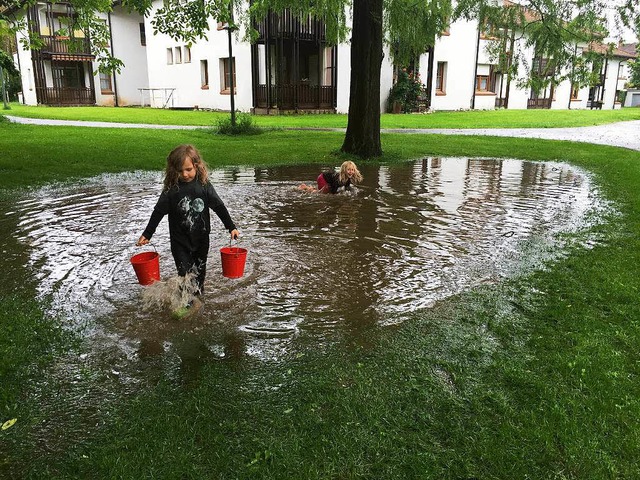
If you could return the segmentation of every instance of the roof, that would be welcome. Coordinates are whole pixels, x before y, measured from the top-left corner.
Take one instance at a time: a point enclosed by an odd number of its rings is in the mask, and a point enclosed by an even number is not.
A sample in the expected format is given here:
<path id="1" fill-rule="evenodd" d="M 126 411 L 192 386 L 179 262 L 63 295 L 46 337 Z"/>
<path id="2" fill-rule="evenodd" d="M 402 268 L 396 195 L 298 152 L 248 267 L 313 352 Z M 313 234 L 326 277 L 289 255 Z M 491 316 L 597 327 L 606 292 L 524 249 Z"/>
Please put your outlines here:
<path id="1" fill-rule="evenodd" d="M 591 43 L 588 48 L 588 50 L 605 55 L 610 55 L 610 56 L 628 59 L 633 59 L 637 58 L 637 54 L 635 49 L 626 49 L 620 48 L 623 46 L 613 46 L 610 51 L 611 45 L 604 44 L 598 43 Z M 628 44 L 631 45 L 636 45 L 634 44 Z"/>
<path id="2" fill-rule="evenodd" d="M 618 49 L 632 55 L 637 58 L 639 44 L 637 43 L 630 43 L 626 44 L 622 44 L 618 45 Z"/>

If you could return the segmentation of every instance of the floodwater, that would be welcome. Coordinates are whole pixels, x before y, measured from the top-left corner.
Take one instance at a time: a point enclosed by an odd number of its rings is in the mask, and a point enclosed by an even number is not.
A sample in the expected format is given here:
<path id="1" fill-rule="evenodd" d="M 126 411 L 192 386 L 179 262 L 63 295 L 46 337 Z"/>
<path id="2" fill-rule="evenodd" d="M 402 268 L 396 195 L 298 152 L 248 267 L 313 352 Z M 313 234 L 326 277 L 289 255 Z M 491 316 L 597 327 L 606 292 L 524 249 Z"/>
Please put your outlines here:
<path id="1" fill-rule="evenodd" d="M 228 235 L 214 214 L 203 310 L 190 319 L 176 321 L 162 305 L 144 306 L 143 291 L 128 260 L 134 254 L 155 248 L 159 253 L 163 281 L 176 274 L 169 248 L 167 223 L 164 219 L 153 239 L 153 248 L 134 246 L 160 193 L 162 174 L 141 172 L 101 176 L 75 184 L 43 188 L 1 203 L 0 268 L 4 271 L 31 271 L 40 297 L 51 300 L 51 314 L 84 335 L 94 350 L 90 355 L 106 355 L 114 373 L 148 359 L 179 358 L 183 365 L 196 366 L 210 360 L 247 357 L 274 358 L 312 344 L 317 349 L 339 340 L 354 337 L 371 328 L 382 328 L 405 321 L 409 314 L 469 288 L 539 268 L 562 252 L 563 233 L 581 232 L 596 222 L 605 207 L 588 175 L 571 165 L 510 160 L 454 158 L 428 158 L 394 165 L 362 165 L 364 183 L 355 192 L 336 195 L 309 194 L 295 189 L 300 182 L 313 182 L 319 171 L 330 165 L 271 168 L 232 168 L 212 171 L 212 181 L 242 233 L 240 246 L 249 249 L 244 276 L 238 280 L 222 277 L 219 248 L 227 245 Z M 25 279 L 17 278 L 4 287 L 13 288 Z"/>

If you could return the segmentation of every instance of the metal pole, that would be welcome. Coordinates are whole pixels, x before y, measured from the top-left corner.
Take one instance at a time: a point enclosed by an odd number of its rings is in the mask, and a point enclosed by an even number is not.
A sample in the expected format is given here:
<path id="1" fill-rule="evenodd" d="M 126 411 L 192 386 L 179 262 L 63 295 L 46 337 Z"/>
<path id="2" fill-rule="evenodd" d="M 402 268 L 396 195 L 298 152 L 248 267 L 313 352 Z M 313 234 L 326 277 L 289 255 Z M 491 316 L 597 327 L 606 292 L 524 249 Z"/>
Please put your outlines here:
<path id="1" fill-rule="evenodd" d="M 233 12 L 233 4 L 234 3 L 230 2 L 229 7 L 230 11 L 230 15 L 229 22 L 227 25 L 228 39 L 228 46 L 229 56 L 228 61 L 230 96 L 231 120 L 231 124 L 234 128 L 236 126 L 235 105 L 234 93 L 233 68 L 232 36 L 232 32 Z"/>

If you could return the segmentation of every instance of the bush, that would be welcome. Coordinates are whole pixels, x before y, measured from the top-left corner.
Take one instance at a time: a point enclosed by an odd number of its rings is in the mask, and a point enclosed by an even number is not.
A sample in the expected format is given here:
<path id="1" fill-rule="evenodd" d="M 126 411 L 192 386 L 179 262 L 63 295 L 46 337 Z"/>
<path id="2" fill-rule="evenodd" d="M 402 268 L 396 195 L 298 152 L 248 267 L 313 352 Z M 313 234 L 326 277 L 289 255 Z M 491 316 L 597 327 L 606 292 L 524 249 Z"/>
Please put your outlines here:
<path id="1" fill-rule="evenodd" d="M 402 113 L 409 113 L 418 110 L 419 97 L 422 95 L 425 87 L 420 81 L 419 74 L 407 73 L 405 68 L 399 71 L 397 81 L 391 89 L 388 100 L 388 111 L 392 113 L 394 103 L 399 103 Z"/>
<path id="2" fill-rule="evenodd" d="M 222 118 L 217 121 L 217 133 L 227 135 L 253 135 L 261 133 L 261 129 L 254 124 L 253 117 L 246 113 L 236 113 L 236 124 L 232 125 L 230 116 Z"/>

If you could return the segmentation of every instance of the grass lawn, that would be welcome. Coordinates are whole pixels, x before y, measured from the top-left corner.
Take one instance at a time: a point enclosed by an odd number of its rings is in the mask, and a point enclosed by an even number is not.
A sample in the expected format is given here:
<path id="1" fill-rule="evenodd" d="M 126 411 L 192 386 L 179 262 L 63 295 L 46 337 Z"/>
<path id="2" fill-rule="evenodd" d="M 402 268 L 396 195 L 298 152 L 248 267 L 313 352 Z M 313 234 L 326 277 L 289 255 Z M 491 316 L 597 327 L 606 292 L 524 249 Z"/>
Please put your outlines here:
<path id="1" fill-rule="evenodd" d="M 82 339 L 61 330 L 56 319 L 46 317 L 33 298 L 34 285 L 28 279 L 20 291 L 0 294 L 0 423 L 17 417 L 15 425 L 0 431 L 0 477 L 4 478 L 335 479 L 629 479 L 640 478 L 640 361 L 640 272 L 640 152 L 581 143 L 502 138 L 386 134 L 382 137 L 386 163 L 422 156 L 494 157 L 566 161 L 592 171 L 603 196 L 614 202 L 621 215 L 606 225 L 593 228 L 601 241 L 587 250 L 576 241 L 564 259 L 525 277 L 477 288 L 413 314 L 410 320 L 392 328 L 373 328 L 361 339 L 319 351 L 311 339 L 306 355 L 280 361 L 209 362 L 197 375 L 197 381 L 186 385 L 166 376 L 127 395 L 112 395 L 94 380 L 102 374 L 90 366 L 65 380 L 43 382 L 60 357 L 82 353 Z M 17 188 L 109 172 L 139 169 L 161 170 L 167 152 L 179 142 L 195 143 L 212 167 L 240 164 L 262 166 L 340 160 L 341 132 L 274 131 L 253 137 L 221 137 L 202 131 L 167 131 L 24 126 L 0 122 L 0 151 L 16 153 L 0 157 L 2 200 Z M 27 270 L 11 273 L 31 279 Z M 202 112 L 165 112 L 170 115 Z"/>
<path id="2" fill-rule="evenodd" d="M 615 110 L 506 110 L 451 112 L 441 111 L 428 114 L 383 114 L 381 118 L 381 128 L 484 128 L 571 127 L 596 125 L 620 121 L 640 119 L 640 108 L 627 108 Z M 149 108 L 127 107 L 116 108 L 110 107 L 63 107 L 27 106 L 12 102 L 11 110 L 3 113 L 14 116 L 66 120 L 104 121 L 109 122 L 172 125 L 203 126 L 215 126 L 220 118 L 227 118 L 229 113 L 219 112 L 176 110 L 168 110 Z M 347 115 L 322 114 L 318 115 L 253 116 L 255 123 L 261 127 L 330 128 L 347 128 Z"/>

